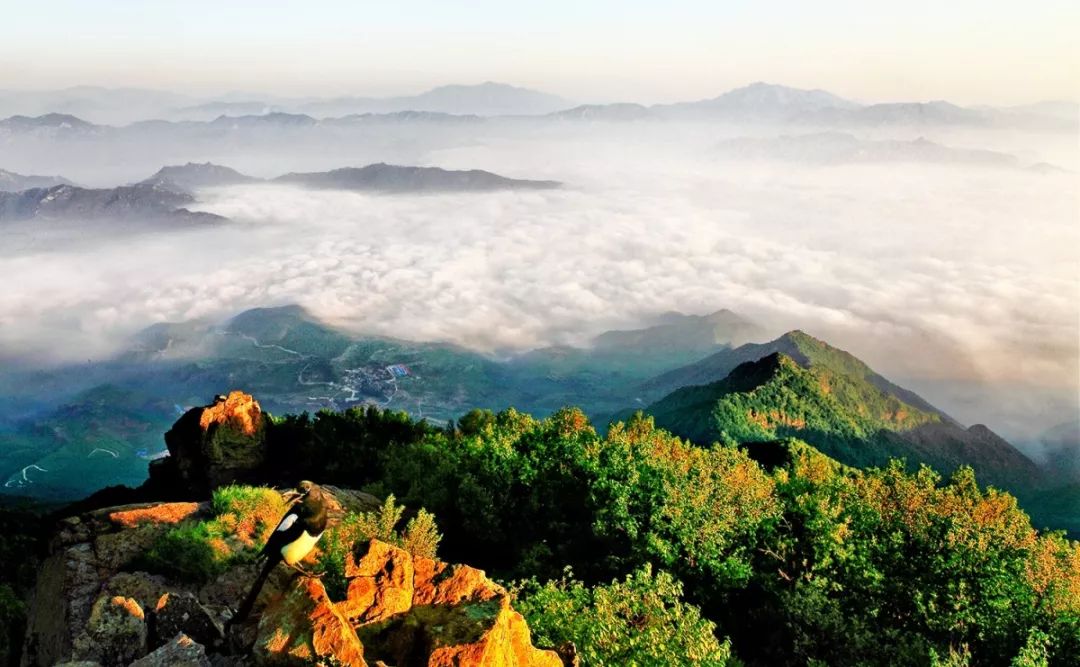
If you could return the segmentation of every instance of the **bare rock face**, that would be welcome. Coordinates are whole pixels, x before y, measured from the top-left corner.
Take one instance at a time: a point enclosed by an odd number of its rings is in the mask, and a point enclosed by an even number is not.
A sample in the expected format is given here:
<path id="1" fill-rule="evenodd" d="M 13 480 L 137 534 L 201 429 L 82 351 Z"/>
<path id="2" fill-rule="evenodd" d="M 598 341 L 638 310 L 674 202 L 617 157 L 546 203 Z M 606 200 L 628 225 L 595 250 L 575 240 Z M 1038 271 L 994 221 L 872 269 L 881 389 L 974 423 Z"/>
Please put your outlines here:
<path id="1" fill-rule="evenodd" d="M 251 395 L 235 390 L 227 396 L 217 398 L 213 404 L 187 411 L 164 436 L 170 456 L 151 465 L 151 483 L 160 487 L 180 491 L 195 496 L 206 496 L 214 489 L 233 482 L 255 482 L 266 455 L 266 434 L 269 418 Z"/>
<path id="2" fill-rule="evenodd" d="M 328 628 L 322 635 L 334 639 L 321 645 L 344 664 L 425 665 L 431 667 L 562 667 L 564 662 L 555 652 L 534 648 L 525 619 L 511 608 L 508 593 L 475 568 L 416 557 L 403 550 L 376 540 L 358 546 L 347 558 L 345 572 L 348 585 L 346 600 L 330 602 L 320 582 L 300 578 L 284 599 L 289 602 L 270 607 L 260 622 L 256 656 L 259 665 L 298 664 L 317 664 L 314 639 L 318 627 Z M 354 659 L 352 636 L 356 637 L 364 662 L 347 662 L 336 651 L 333 644 L 346 647 L 349 661 Z M 333 623 L 327 624 L 327 603 L 337 608 Z M 339 616 L 347 621 L 344 628 L 338 621 Z"/>
<path id="3" fill-rule="evenodd" d="M 129 667 L 211 667 L 211 663 L 206 654 L 204 647 L 186 635 L 180 633 L 170 641 L 162 645 L 152 652 L 132 663 Z"/>
<path id="4" fill-rule="evenodd" d="M 266 610 L 259 622 L 259 632 L 254 651 L 258 663 L 264 665 L 309 665 L 324 664 L 332 659 L 342 665 L 365 666 L 363 646 L 349 622 L 328 597 L 322 584 L 317 579 L 301 578 L 279 602 Z"/>
<path id="5" fill-rule="evenodd" d="M 408 610 L 413 604 L 414 569 L 412 556 L 407 552 L 380 541 L 372 540 L 361 553 L 348 554 L 345 570 L 345 575 L 349 583 L 347 597 L 339 606 L 350 620 L 360 623 L 380 621 Z"/>

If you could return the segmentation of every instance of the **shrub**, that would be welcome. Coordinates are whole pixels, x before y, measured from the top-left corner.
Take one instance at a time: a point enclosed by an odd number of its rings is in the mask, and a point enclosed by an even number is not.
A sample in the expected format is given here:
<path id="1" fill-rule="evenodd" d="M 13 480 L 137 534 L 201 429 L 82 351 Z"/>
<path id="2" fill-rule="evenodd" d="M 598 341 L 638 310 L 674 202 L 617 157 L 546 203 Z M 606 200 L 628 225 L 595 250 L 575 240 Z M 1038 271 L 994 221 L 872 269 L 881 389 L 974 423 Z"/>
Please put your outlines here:
<path id="1" fill-rule="evenodd" d="M 415 556 L 434 558 L 441 536 L 438 532 L 434 516 L 423 509 L 407 523 L 403 532 L 394 531 L 405 510 L 403 506 L 396 505 L 395 498 L 391 493 L 378 512 L 354 513 L 347 514 L 337 525 L 329 529 L 320 542 L 320 549 L 315 570 L 323 575 L 323 583 L 332 600 L 340 600 L 345 597 L 347 583 L 344 577 L 344 571 L 347 555 L 355 549 L 358 543 L 376 539 L 389 543 L 404 549 Z"/>
<path id="2" fill-rule="evenodd" d="M 706 667 L 728 665 L 731 658 L 729 643 L 716 640 L 714 623 L 703 618 L 696 607 L 683 601 L 683 586 L 668 573 L 654 572 L 646 565 L 622 580 L 589 588 L 579 581 L 573 581 L 569 569 L 563 579 L 540 585 L 533 580 L 517 584 L 513 589 L 515 608 L 524 615 L 538 645 L 558 646 L 570 641 L 575 644 L 583 664 L 597 667 L 634 665 L 640 667 L 656 667 L 692 664 Z"/>

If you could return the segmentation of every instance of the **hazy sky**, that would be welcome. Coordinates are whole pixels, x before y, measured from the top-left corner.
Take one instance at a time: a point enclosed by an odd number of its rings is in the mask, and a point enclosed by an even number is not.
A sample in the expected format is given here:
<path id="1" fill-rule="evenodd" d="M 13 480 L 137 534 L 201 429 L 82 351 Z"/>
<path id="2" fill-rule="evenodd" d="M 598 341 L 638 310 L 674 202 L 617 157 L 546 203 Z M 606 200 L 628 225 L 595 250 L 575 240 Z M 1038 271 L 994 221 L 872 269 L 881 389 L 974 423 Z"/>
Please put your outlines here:
<path id="1" fill-rule="evenodd" d="M 202 93 L 245 89 L 285 94 L 398 94 L 442 84 L 495 80 L 543 89 L 579 101 L 635 100 L 648 102 L 703 98 L 755 80 L 822 88 L 865 101 L 947 98 L 962 103 L 1019 103 L 1052 98 L 1075 98 L 1080 88 L 1079 3 L 1066 1 L 916 0 L 883 3 L 836 0 L 641 2 L 634 0 L 551 0 L 526 6 L 522 3 L 484 0 L 462 3 L 428 0 L 395 2 L 243 0 L 57 0 L 35 3 L 6 0 L 0 31 L 0 88 L 50 88 L 84 84 L 148 87 Z"/>

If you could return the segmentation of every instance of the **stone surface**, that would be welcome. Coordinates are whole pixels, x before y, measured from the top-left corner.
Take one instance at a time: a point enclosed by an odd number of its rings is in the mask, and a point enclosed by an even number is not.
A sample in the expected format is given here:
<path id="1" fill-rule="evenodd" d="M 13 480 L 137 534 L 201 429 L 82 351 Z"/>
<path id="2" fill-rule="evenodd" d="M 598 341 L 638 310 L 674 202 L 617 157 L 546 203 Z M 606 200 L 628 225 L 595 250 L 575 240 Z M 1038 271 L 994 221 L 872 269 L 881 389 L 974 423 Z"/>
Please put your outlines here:
<path id="1" fill-rule="evenodd" d="M 147 655 L 131 663 L 130 667 L 210 667 L 211 663 L 206 654 L 205 648 L 186 635 L 179 633 L 171 640 Z"/>
<path id="2" fill-rule="evenodd" d="M 335 660 L 337 664 L 362 666 L 367 664 L 363 656 L 363 647 L 351 625 L 330 600 L 321 582 L 315 578 L 298 577 L 289 591 L 275 604 L 267 608 L 258 624 L 258 635 L 253 651 L 258 665 L 310 665 Z"/>
<path id="3" fill-rule="evenodd" d="M 128 597 L 134 599 L 145 610 L 153 610 L 158 601 L 166 590 L 166 581 L 164 577 L 143 572 L 119 572 L 107 580 L 102 589 L 104 595 Z"/>
<path id="4" fill-rule="evenodd" d="M 266 455 L 266 429 L 270 419 L 252 396 L 235 390 L 226 397 L 220 397 L 209 405 L 187 411 L 164 436 L 170 456 L 151 466 L 151 486 L 196 496 L 204 496 L 214 489 L 233 482 L 255 482 Z"/>
<path id="5" fill-rule="evenodd" d="M 182 634 L 194 641 L 204 645 L 214 645 L 223 638 L 223 629 L 210 611 L 202 605 L 192 593 L 170 593 L 166 592 L 158 599 L 153 608 L 154 627 L 152 643 L 159 644 Z"/>
<path id="6" fill-rule="evenodd" d="M 146 653 L 147 647 L 147 626 L 143 609 L 134 599 L 116 596 L 101 595 L 94 604 L 86 628 L 74 641 L 74 658 L 95 660 L 105 665 L 125 665 Z"/>
<path id="7" fill-rule="evenodd" d="M 487 578 L 484 572 L 466 565 L 448 565 L 423 558 L 416 558 L 416 572 L 414 605 L 449 605 L 458 604 L 464 601 L 485 601 L 507 594 L 504 589 Z"/>
<path id="8" fill-rule="evenodd" d="M 380 541 L 372 540 L 367 543 L 360 544 L 356 552 L 347 555 L 345 573 L 348 584 L 347 599 L 337 604 L 343 613 L 354 623 L 379 621 L 408 610 L 413 605 L 413 558 L 408 552 Z"/>
<path id="9" fill-rule="evenodd" d="M 489 600 L 469 602 L 455 606 L 439 605 L 418 606 L 390 623 L 361 626 L 357 632 L 367 648 L 367 655 L 395 665 L 422 665 L 433 667 L 563 667 L 563 661 L 555 652 L 533 648 L 528 627 L 521 615 L 511 609 L 506 596 Z"/>
<path id="10" fill-rule="evenodd" d="M 145 523 L 160 524 L 174 524 L 191 517 L 200 511 L 203 507 L 200 503 L 190 502 L 177 502 L 173 503 L 150 504 L 130 509 L 124 509 L 110 512 L 108 516 L 109 520 L 125 528 L 131 528 Z"/>

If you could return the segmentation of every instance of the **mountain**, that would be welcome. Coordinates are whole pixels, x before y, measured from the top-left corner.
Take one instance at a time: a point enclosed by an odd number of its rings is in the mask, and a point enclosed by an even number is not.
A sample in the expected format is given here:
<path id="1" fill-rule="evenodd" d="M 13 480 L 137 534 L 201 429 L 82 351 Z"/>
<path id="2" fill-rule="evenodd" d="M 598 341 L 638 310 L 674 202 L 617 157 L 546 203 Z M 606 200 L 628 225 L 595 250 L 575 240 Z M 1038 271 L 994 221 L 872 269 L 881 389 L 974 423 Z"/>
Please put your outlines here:
<path id="1" fill-rule="evenodd" d="M 894 384 L 878 374 L 851 354 L 833 347 L 799 330 L 787 333 L 772 341 L 760 344 L 749 343 L 730 350 L 720 351 L 695 363 L 684 366 L 660 375 L 642 384 L 640 388 L 645 395 L 664 395 L 681 387 L 707 384 L 723 379 L 741 364 L 758 360 L 769 355 L 780 353 L 805 366 L 815 365 L 829 369 L 834 373 L 853 377 L 872 386 L 881 391 L 895 395 L 905 402 L 921 410 L 936 414 L 945 421 L 955 421 L 916 394 Z"/>
<path id="2" fill-rule="evenodd" d="M 555 120 L 621 122 L 655 119 L 659 116 L 650 108 L 636 103 L 615 103 L 613 104 L 593 104 L 583 105 L 550 113 L 547 117 Z"/>
<path id="3" fill-rule="evenodd" d="M 43 115 L 32 117 L 17 115 L 0 120 L 0 136 L 7 134 L 34 134 L 48 136 L 67 136 L 93 133 L 99 130 L 101 126 L 98 126 L 71 115 L 58 113 L 48 113 Z"/>
<path id="4" fill-rule="evenodd" d="M 222 115 L 207 124 L 212 128 L 233 130 L 244 129 L 294 129 L 309 128 L 317 125 L 318 121 L 309 115 L 278 112 L 273 112 L 259 115 L 229 116 Z"/>
<path id="5" fill-rule="evenodd" d="M 244 184 L 258 181 L 259 179 L 245 175 L 231 168 L 210 163 L 189 163 L 184 165 L 166 166 L 148 178 L 138 184 L 170 188 L 176 188 L 184 192 L 191 192 L 200 188 Z"/>
<path id="6" fill-rule="evenodd" d="M 263 115 L 283 111 L 280 105 L 255 100 L 251 101 L 212 101 L 180 108 L 172 111 L 167 115 L 173 120 L 200 121 L 210 121 L 219 117 Z"/>
<path id="7" fill-rule="evenodd" d="M 381 113 L 350 114 L 336 118 L 324 118 L 319 122 L 325 126 L 346 126 L 364 124 L 387 123 L 397 124 L 410 123 L 468 124 L 482 123 L 486 118 L 473 114 L 453 114 L 440 112 L 407 110 Z"/>
<path id="8" fill-rule="evenodd" d="M 855 110 L 861 105 L 823 90 L 806 90 L 759 82 L 726 92 L 715 98 L 693 102 L 654 106 L 653 110 L 673 118 L 712 118 L 754 120 L 788 120 L 807 114 L 825 110 Z"/>
<path id="9" fill-rule="evenodd" d="M 924 103 L 899 103 L 877 104 L 860 109 L 852 114 L 853 118 L 859 122 L 876 125 L 959 124 L 981 124 L 985 122 L 985 117 L 977 111 L 960 107 L 944 101 L 932 101 Z"/>
<path id="10" fill-rule="evenodd" d="M 59 185 L 73 185 L 70 181 L 59 176 L 45 176 L 23 175 L 0 169 L 0 192 L 15 192 L 35 188 L 47 188 Z"/>
<path id="11" fill-rule="evenodd" d="M 137 184 L 108 189 L 91 189 L 68 185 L 60 185 L 48 188 L 37 188 L 15 193 L 0 193 L 0 222 L 39 220 L 150 222 L 164 222 L 182 224 L 221 222 L 224 218 L 210 213 L 194 212 L 184 208 L 195 201 L 190 195 L 152 184 Z"/>
<path id="12" fill-rule="evenodd" d="M 291 173 L 275 178 L 270 182 L 299 185 L 312 188 L 388 192 L 438 192 L 461 191 L 485 191 L 509 189 L 550 189 L 560 187 L 559 182 L 511 179 L 481 170 L 457 171 L 431 167 L 408 167 L 379 163 L 360 168 L 342 168 L 325 172 L 303 173 Z"/>
<path id="13" fill-rule="evenodd" d="M 721 346 L 741 345 L 760 336 L 763 332 L 759 325 L 727 309 L 723 309 L 704 316 L 687 315 L 673 312 L 662 315 L 658 324 L 642 329 L 609 331 L 596 336 L 591 343 L 592 351 L 601 352 L 627 351 L 635 354 L 664 353 L 679 350 L 691 355 L 699 353 L 703 356 Z"/>
<path id="14" fill-rule="evenodd" d="M 557 96 L 542 92 L 495 82 L 487 82 L 475 85 L 445 85 L 416 95 L 382 98 L 360 97 L 345 97 L 308 103 L 298 107 L 304 112 L 321 116 L 336 116 L 360 113 L 385 113 L 403 111 L 415 111 L 465 115 L 491 116 L 502 115 L 541 115 L 572 106 L 570 102 Z"/>
<path id="15" fill-rule="evenodd" d="M 838 132 L 824 132 L 802 135 L 784 135 L 777 137 L 742 137 L 726 140 L 717 145 L 716 151 L 719 156 L 730 159 L 774 160 L 813 164 L 917 162 L 948 164 L 966 164 L 999 167 L 1019 167 L 1019 159 L 1014 155 L 989 150 L 953 148 L 921 138 L 909 141 L 883 140 L 864 140 L 850 134 Z"/>
<path id="16" fill-rule="evenodd" d="M 910 466 L 925 463 L 947 475 L 961 465 L 971 465 L 983 481 L 1028 490 L 1041 480 L 1037 466 L 1014 447 L 981 424 L 965 428 L 915 394 L 891 383 L 853 356 L 796 330 L 765 345 L 745 345 L 666 375 L 663 383 L 686 383 L 646 408 L 658 425 L 695 442 L 759 442 L 791 437 L 802 439 L 843 463 L 860 467 L 883 465 L 891 458 L 905 458 Z"/>
<path id="17" fill-rule="evenodd" d="M 58 112 L 92 120 L 96 123 L 123 124 L 143 119 L 166 116 L 172 108 L 195 103 L 194 99 L 184 95 L 162 91 L 126 87 L 122 88 L 108 88 L 93 86 L 79 86 L 56 90 L 35 91 L 19 90 L 0 91 L 0 115 L 18 114 L 35 115 L 51 112 Z"/>

